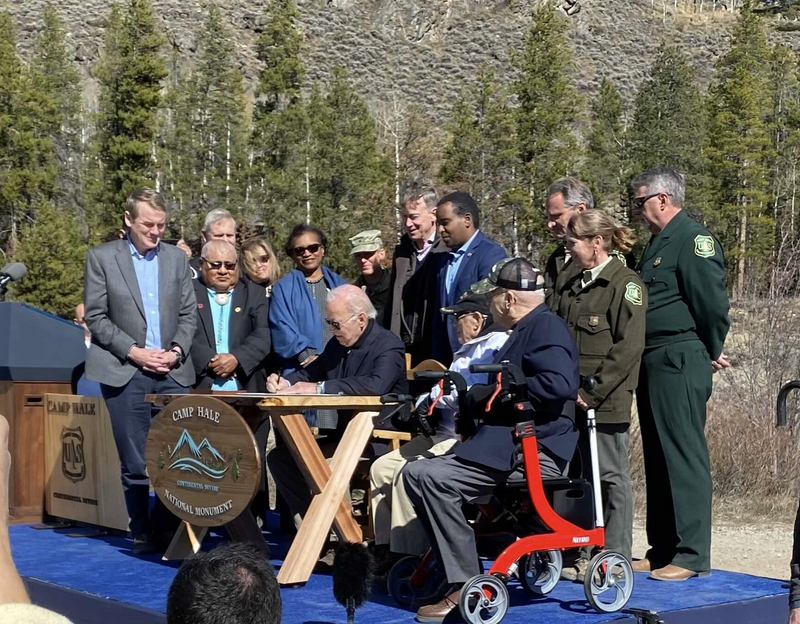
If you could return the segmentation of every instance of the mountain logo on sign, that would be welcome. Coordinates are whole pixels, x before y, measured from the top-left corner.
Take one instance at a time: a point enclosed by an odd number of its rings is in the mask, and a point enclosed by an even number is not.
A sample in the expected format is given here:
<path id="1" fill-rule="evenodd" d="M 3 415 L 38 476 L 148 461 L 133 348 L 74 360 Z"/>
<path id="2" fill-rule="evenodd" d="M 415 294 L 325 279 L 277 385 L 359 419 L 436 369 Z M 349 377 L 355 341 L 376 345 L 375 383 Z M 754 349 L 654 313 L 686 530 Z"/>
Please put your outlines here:
<path id="1" fill-rule="evenodd" d="M 227 462 L 223 457 L 211 444 L 206 438 L 198 445 L 187 430 L 184 428 L 175 447 L 171 452 L 169 457 L 171 461 L 177 454 L 178 457 L 167 469 L 193 473 L 217 480 L 223 479 L 228 470 Z M 179 455 L 184 448 L 188 448 L 190 455 L 185 457 Z"/>

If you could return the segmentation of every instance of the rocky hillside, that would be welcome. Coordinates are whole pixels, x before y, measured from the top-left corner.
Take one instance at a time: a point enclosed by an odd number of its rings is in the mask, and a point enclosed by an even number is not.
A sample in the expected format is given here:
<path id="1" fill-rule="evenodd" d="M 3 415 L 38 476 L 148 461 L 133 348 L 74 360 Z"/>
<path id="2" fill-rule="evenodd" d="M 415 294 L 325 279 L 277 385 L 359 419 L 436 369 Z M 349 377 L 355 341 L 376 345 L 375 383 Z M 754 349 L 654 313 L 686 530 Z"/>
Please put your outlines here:
<path id="1" fill-rule="evenodd" d="M 324 80 L 335 63 L 345 66 L 364 95 L 374 104 L 395 96 L 419 104 L 431 118 L 442 121 L 463 81 L 472 79 L 481 63 L 495 64 L 500 76 L 511 79 L 510 58 L 527 26 L 533 0 L 298 0 L 306 46 L 305 57 L 311 79 Z M 585 94 L 592 94 L 605 74 L 615 79 L 627 98 L 631 98 L 647 71 L 653 53 L 663 38 L 682 44 L 706 81 L 719 54 L 725 50 L 733 16 L 722 10 L 697 14 L 684 12 L 685 0 L 679 1 L 677 14 L 673 14 L 673 0 L 581 0 L 582 10 L 568 19 L 573 23 L 572 40 L 576 53 L 576 83 Z M 92 73 L 99 54 L 103 30 L 111 0 L 58 0 L 57 5 L 66 23 L 86 80 L 87 102 L 95 100 Z M 196 31 L 201 27 L 206 0 L 153 0 L 170 43 L 184 63 L 191 64 Z M 259 67 L 254 57 L 254 44 L 262 24 L 264 0 L 216 0 L 236 30 L 242 68 L 252 86 Z M 13 0 L 6 4 L 17 20 L 22 51 L 27 51 L 38 28 L 44 0 Z M 800 34 L 775 33 L 791 44 Z"/>

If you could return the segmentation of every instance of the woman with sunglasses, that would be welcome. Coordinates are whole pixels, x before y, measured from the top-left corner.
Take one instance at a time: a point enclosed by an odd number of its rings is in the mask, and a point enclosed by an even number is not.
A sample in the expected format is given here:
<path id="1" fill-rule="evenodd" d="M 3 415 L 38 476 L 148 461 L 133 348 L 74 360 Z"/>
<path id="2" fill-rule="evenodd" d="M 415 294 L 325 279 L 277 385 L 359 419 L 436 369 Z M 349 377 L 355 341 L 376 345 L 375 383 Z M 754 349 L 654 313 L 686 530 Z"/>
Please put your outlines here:
<path id="1" fill-rule="evenodd" d="M 274 284 L 281 278 L 281 270 L 275 253 L 265 236 L 258 236 L 250 238 L 243 242 L 240 248 L 240 260 L 242 270 L 251 282 L 265 288 L 267 298 L 271 297 Z"/>
<path id="2" fill-rule="evenodd" d="M 332 336 L 331 330 L 325 322 L 327 297 L 330 290 L 347 283 L 343 278 L 323 265 L 328 239 L 319 229 L 307 224 L 300 224 L 294 227 L 285 246 L 285 251 L 297 266 L 273 286 L 269 317 L 273 348 L 281 363 L 282 373 L 287 374 L 311 363 L 323 350 L 325 345 Z M 324 423 L 318 423 L 322 429 Z"/>

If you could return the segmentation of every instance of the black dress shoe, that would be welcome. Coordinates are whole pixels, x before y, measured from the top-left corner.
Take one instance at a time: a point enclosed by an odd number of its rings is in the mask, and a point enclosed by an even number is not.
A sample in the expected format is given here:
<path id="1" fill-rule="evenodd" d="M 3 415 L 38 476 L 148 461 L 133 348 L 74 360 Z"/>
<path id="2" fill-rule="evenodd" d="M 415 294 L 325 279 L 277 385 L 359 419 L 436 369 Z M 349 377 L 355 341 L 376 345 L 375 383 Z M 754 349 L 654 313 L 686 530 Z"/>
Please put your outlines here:
<path id="1" fill-rule="evenodd" d="M 158 549 L 156 544 L 148 534 L 141 534 L 133 538 L 133 544 L 132 551 L 134 555 L 149 555 L 157 553 Z"/>

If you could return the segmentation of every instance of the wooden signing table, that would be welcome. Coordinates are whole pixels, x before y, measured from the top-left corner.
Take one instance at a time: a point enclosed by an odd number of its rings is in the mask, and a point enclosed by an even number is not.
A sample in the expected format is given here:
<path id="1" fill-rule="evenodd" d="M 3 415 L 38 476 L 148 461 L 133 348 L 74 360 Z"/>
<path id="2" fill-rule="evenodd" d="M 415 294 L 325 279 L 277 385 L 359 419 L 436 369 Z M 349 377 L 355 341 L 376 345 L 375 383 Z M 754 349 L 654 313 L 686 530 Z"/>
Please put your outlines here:
<path id="1" fill-rule="evenodd" d="M 254 405 L 270 414 L 275 428 L 282 437 L 315 496 L 278 574 L 278 583 L 285 585 L 306 583 L 309 579 L 332 525 L 341 540 L 354 543 L 363 541 L 361 528 L 355 521 L 345 495 L 360 458 L 374 431 L 374 418 L 383 405 L 378 396 L 299 395 L 233 393 L 216 393 L 204 396 L 204 402 L 213 401 L 239 408 Z M 315 409 L 334 409 L 358 411 L 350 421 L 330 463 L 326 461 L 301 411 Z M 148 395 L 145 399 L 159 405 L 167 405 L 174 400 L 185 399 L 186 395 Z M 197 531 L 188 521 L 183 528 L 194 540 L 192 551 L 199 547 Z M 398 439 L 407 439 L 408 434 L 386 432 L 385 437 L 399 443 Z"/>

